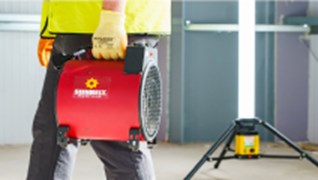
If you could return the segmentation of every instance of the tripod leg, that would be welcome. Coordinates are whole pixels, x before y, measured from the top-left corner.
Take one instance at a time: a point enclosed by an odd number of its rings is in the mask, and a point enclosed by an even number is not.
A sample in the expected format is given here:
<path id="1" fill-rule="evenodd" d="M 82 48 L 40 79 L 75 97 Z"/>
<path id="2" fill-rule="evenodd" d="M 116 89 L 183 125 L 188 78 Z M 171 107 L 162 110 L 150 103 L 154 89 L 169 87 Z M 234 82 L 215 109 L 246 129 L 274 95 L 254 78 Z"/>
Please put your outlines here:
<path id="1" fill-rule="evenodd" d="M 236 133 L 235 132 L 234 130 L 231 135 L 223 149 L 215 165 L 214 166 L 216 170 L 219 166 L 224 157 L 232 142 L 234 138 Z"/>
<path id="2" fill-rule="evenodd" d="M 263 121 L 262 120 L 261 124 L 278 137 L 284 141 L 291 147 L 299 153 L 301 154 L 301 156 L 306 158 L 311 162 L 317 166 L 318 166 L 318 161 L 313 157 L 307 153 L 299 147 L 284 135 L 277 130 L 269 124 L 267 122 Z"/>
<path id="3" fill-rule="evenodd" d="M 190 180 L 193 176 L 201 167 L 203 165 L 219 146 L 232 132 L 233 131 L 235 126 L 236 126 L 236 123 L 234 121 L 228 128 L 217 140 L 213 145 L 200 160 L 194 167 L 187 175 L 184 179 L 185 180 Z"/>

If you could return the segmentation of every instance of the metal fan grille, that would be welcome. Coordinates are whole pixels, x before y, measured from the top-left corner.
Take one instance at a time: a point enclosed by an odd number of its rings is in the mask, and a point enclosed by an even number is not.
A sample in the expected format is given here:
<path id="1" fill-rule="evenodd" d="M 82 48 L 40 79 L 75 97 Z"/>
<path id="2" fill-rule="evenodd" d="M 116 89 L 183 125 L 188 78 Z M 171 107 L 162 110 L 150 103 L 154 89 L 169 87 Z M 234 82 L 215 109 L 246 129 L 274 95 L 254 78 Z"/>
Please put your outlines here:
<path id="1" fill-rule="evenodd" d="M 162 94 L 160 73 L 158 67 L 154 65 L 150 65 L 149 69 L 146 70 L 144 75 L 143 78 L 143 82 L 141 88 L 141 97 L 140 102 L 141 100 L 140 106 L 141 114 L 141 121 L 143 132 L 143 134 L 148 141 L 152 141 L 158 133 L 161 119 L 162 103 Z"/>

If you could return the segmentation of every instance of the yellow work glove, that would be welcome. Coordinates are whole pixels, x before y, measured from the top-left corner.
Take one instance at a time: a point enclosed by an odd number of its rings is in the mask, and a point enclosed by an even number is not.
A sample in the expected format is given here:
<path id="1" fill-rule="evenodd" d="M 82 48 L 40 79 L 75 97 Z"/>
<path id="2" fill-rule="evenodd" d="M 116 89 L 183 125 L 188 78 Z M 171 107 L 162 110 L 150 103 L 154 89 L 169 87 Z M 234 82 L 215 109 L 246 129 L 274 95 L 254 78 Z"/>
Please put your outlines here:
<path id="1" fill-rule="evenodd" d="M 102 10 L 100 18 L 99 26 L 93 35 L 92 40 L 93 46 L 92 53 L 95 58 L 100 59 L 124 59 L 126 51 L 127 45 L 127 35 L 124 24 L 125 22 L 125 16 L 119 12 L 104 10 Z"/>
<path id="2" fill-rule="evenodd" d="M 53 45 L 54 39 L 51 39 L 41 38 L 38 43 L 38 57 L 39 61 L 42 66 L 47 67 L 49 63 L 49 60 L 50 58 Z"/>

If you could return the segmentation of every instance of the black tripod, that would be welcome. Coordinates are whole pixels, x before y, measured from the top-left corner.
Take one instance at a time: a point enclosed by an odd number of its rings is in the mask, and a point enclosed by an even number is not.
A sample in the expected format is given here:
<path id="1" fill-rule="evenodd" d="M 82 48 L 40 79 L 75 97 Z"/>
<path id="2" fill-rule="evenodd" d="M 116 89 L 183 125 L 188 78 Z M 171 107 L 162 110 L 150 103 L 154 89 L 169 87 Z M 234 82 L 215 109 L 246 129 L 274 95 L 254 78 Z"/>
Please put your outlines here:
<path id="1" fill-rule="evenodd" d="M 302 149 L 281 133 L 272 126 L 266 122 L 262 120 L 257 118 L 251 119 L 240 119 L 234 120 L 228 128 L 217 140 L 213 145 L 187 175 L 183 180 L 190 180 L 206 161 L 216 161 L 214 168 L 218 168 L 222 160 L 229 159 L 238 158 L 242 158 L 236 155 L 230 156 L 225 156 L 226 152 L 232 150 L 230 146 L 235 136 L 240 130 L 244 129 L 255 130 L 255 125 L 260 125 L 265 128 L 285 142 L 292 148 L 300 154 L 297 156 L 275 155 L 271 155 L 259 154 L 256 158 L 274 158 L 297 159 L 301 159 L 306 158 L 311 162 L 318 167 L 318 161 L 313 157 L 307 153 Z M 219 157 L 215 158 L 211 157 L 215 150 L 225 141 L 225 145 Z"/>

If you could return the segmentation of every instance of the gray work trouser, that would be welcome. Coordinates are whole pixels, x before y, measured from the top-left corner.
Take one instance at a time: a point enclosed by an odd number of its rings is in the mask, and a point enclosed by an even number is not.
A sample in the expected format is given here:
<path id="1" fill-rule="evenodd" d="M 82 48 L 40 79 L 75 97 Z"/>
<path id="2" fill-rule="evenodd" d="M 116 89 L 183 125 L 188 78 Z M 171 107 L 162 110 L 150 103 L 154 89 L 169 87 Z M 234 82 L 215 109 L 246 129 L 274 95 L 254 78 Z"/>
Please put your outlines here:
<path id="1" fill-rule="evenodd" d="M 78 146 L 76 142 L 69 144 L 65 149 L 61 149 L 57 144 L 56 136 L 57 128 L 57 124 L 54 112 L 54 92 L 57 85 L 58 72 L 54 67 L 51 60 L 47 69 L 45 80 L 40 101 L 35 116 L 32 129 L 34 138 L 31 151 L 27 180 L 67 180 L 71 179 L 71 175 L 74 165 Z M 107 180 L 151 180 L 155 179 L 151 155 L 149 150 L 145 142 L 141 142 L 140 149 L 137 153 L 130 150 L 126 142 L 108 141 L 95 140 L 90 143 L 97 155 L 104 165 Z M 91 45 L 91 35 L 58 35 L 55 40 L 52 53 L 63 53 L 70 54 L 82 47 L 86 47 Z M 129 42 L 147 43 L 149 45 L 153 46 L 158 42 L 158 38 L 154 37 L 140 36 L 129 36 Z"/>

